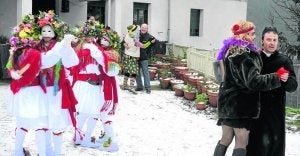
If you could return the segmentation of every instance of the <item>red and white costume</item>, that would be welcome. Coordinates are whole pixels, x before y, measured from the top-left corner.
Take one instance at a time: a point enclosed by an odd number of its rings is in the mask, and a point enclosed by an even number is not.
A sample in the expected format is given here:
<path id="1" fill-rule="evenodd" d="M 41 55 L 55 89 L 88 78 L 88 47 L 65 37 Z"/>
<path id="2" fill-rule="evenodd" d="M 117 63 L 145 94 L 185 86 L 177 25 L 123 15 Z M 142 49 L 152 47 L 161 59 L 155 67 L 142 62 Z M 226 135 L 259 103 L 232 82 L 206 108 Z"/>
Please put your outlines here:
<path id="1" fill-rule="evenodd" d="M 83 131 L 83 127 L 88 119 L 100 118 L 100 110 L 104 103 L 104 97 L 102 87 L 99 83 L 100 68 L 99 70 L 100 65 L 103 67 L 107 66 L 107 60 L 103 54 L 103 49 L 95 43 L 84 43 L 77 52 L 78 57 L 80 61 L 77 66 L 73 67 L 72 72 L 74 85 L 73 86 L 73 90 L 78 103 L 76 106 L 77 116 L 77 124 L 76 126 L 77 130 L 75 131 L 74 142 L 76 144 L 80 144 L 83 146 L 91 147 L 95 147 L 99 146 L 90 142 L 92 130 Z"/>

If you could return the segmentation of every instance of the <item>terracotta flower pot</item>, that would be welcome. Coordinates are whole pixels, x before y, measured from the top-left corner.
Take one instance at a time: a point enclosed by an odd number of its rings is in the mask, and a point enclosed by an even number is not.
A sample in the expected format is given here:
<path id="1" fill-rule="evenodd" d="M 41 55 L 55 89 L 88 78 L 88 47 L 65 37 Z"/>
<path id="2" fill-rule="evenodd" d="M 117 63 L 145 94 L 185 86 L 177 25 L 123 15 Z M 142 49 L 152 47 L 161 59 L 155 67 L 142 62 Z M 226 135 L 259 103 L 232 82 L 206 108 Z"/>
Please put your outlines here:
<path id="1" fill-rule="evenodd" d="M 184 94 L 183 90 L 180 88 L 174 88 L 175 94 L 175 96 L 180 96 L 181 98 Z"/>
<path id="2" fill-rule="evenodd" d="M 209 98 L 209 102 L 210 106 L 215 107 L 217 107 L 218 96 L 218 92 L 214 92 L 210 90 L 208 90 L 207 93 Z"/>
<path id="3" fill-rule="evenodd" d="M 149 76 L 151 81 L 153 81 L 155 79 L 156 71 L 150 70 L 149 71 Z"/>
<path id="4" fill-rule="evenodd" d="M 184 84 L 184 81 L 179 79 L 174 79 L 170 81 L 172 90 L 174 90 L 174 86 L 180 84 Z"/>
<path id="5" fill-rule="evenodd" d="M 188 79 L 188 84 L 189 84 L 194 87 L 198 87 L 197 86 L 198 77 L 196 76 L 189 76 Z"/>
<path id="6" fill-rule="evenodd" d="M 205 110 L 206 108 L 206 106 L 207 102 L 200 102 L 196 103 L 196 109 L 199 110 Z"/>
<path id="7" fill-rule="evenodd" d="M 184 98 L 188 100 L 195 100 L 196 93 L 194 92 L 183 91 L 184 93 Z"/>
<path id="8" fill-rule="evenodd" d="M 161 89 L 167 89 L 171 86 L 170 85 L 171 78 L 166 78 L 164 79 L 160 78 L 160 85 Z"/>

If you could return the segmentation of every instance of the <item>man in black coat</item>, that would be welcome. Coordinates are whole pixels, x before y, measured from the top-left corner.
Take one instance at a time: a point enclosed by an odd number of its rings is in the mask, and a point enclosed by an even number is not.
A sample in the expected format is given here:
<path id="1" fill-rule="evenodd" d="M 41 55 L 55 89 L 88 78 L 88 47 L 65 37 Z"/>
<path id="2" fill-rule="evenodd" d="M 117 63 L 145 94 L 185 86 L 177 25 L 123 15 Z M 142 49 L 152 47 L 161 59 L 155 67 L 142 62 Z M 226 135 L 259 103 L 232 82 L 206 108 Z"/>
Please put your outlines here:
<path id="1" fill-rule="evenodd" d="M 139 72 L 136 79 L 137 85 L 136 91 L 140 91 L 143 90 L 143 85 L 141 75 L 141 71 L 142 71 L 144 79 L 144 86 L 146 90 L 146 93 L 150 94 L 151 93 L 150 80 L 148 68 L 148 58 L 151 52 L 151 45 L 156 41 L 154 37 L 150 34 L 148 32 L 148 25 L 144 23 L 144 24 L 141 25 L 140 36 L 139 40 L 143 45 L 145 47 L 141 48 L 140 49 L 140 57 L 138 61 L 139 67 Z"/>
<path id="2" fill-rule="evenodd" d="M 276 28 L 266 27 L 263 31 L 262 35 L 262 39 L 263 51 L 261 52 L 261 56 L 263 63 L 262 74 L 266 74 L 274 72 L 279 68 L 283 66 L 287 70 L 289 71 L 289 74 L 283 79 L 281 87 L 273 90 L 261 92 L 261 110 L 260 117 L 256 120 L 250 133 L 249 142 L 247 149 L 247 156 L 285 156 L 285 110 L 286 92 L 292 92 L 296 90 L 298 85 L 295 74 L 293 66 L 292 60 L 285 55 L 279 53 L 277 49 L 278 41 L 278 33 Z"/>

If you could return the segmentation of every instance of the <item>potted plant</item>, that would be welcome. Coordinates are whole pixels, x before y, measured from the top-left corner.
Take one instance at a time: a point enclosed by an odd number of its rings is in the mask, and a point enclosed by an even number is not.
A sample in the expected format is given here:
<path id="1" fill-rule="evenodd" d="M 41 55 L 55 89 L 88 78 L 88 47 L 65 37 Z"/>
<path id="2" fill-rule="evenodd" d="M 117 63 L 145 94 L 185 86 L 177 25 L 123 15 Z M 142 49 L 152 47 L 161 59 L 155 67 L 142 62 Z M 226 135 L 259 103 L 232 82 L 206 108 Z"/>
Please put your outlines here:
<path id="1" fill-rule="evenodd" d="M 184 81 L 179 79 L 174 79 L 170 81 L 171 85 L 171 89 L 174 90 L 174 86 L 178 84 L 184 84 Z"/>
<path id="2" fill-rule="evenodd" d="M 175 92 L 175 96 L 180 96 L 181 98 L 184 94 L 183 89 L 184 84 L 176 84 L 178 85 L 174 85 L 174 87 L 173 87 Z"/>
<path id="3" fill-rule="evenodd" d="M 217 103 L 219 90 L 219 85 L 218 85 L 214 83 L 213 83 L 209 85 L 208 84 L 208 88 L 207 92 L 209 99 L 209 104 L 213 107 L 217 107 Z"/>
<path id="4" fill-rule="evenodd" d="M 190 100 L 194 100 L 197 92 L 197 89 L 190 85 L 184 85 L 183 87 L 184 97 L 185 99 Z"/>
<path id="5" fill-rule="evenodd" d="M 150 80 L 152 80 L 152 82 L 155 78 L 157 72 L 157 68 L 155 67 L 148 67 L 149 75 Z"/>
<path id="6" fill-rule="evenodd" d="M 200 110 L 204 110 L 206 107 L 206 106 L 208 99 L 208 95 L 204 93 L 201 93 L 196 95 L 195 103 L 196 109 Z"/>

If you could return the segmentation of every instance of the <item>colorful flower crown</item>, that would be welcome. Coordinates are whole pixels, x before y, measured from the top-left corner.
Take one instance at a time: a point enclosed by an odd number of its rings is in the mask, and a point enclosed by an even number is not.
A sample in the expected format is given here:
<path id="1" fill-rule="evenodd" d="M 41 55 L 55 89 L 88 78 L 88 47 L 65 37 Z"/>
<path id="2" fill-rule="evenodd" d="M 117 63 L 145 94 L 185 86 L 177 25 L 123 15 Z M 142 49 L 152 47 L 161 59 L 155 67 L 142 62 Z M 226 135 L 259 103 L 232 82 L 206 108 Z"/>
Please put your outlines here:
<path id="1" fill-rule="evenodd" d="M 24 16 L 20 24 L 17 26 L 13 28 L 12 36 L 9 41 L 10 45 L 15 48 L 18 47 L 26 45 L 30 45 L 34 44 L 34 42 L 39 40 L 39 34 L 40 34 L 38 25 L 37 24 L 35 21 L 34 15 L 30 14 Z"/>
<path id="2" fill-rule="evenodd" d="M 85 37 L 94 37 L 98 36 L 103 35 L 104 31 L 103 32 L 104 26 L 104 25 L 99 23 L 99 21 L 89 21 L 84 23 L 83 22 L 83 26 L 78 26 L 77 24 L 77 26 L 70 29 L 70 33 L 80 38 Z"/>
<path id="3" fill-rule="evenodd" d="M 121 38 L 115 30 L 114 32 L 111 28 L 110 30 L 110 27 L 106 27 L 105 29 L 104 27 L 104 32 L 102 37 L 106 38 L 106 41 L 107 39 L 109 43 L 109 47 L 118 51 L 121 47 L 121 42 L 122 42 Z"/>
<path id="4" fill-rule="evenodd" d="M 38 24 L 40 28 L 41 28 L 46 25 L 50 25 L 53 29 L 57 36 L 58 41 L 60 41 L 62 40 L 64 35 L 68 30 L 68 25 L 64 22 L 62 20 L 59 16 L 55 14 L 53 10 L 48 10 L 50 11 L 46 12 L 39 11 L 38 20 Z"/>

